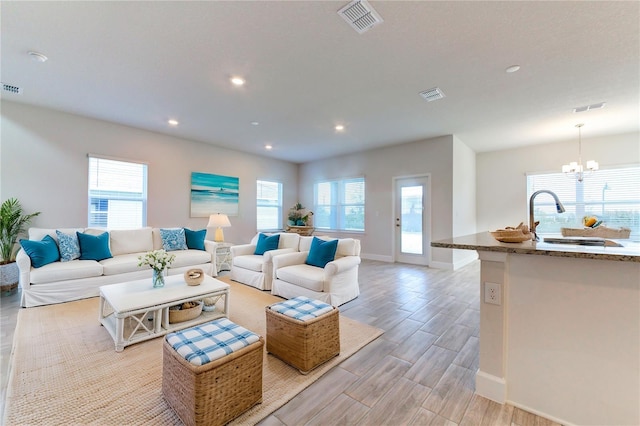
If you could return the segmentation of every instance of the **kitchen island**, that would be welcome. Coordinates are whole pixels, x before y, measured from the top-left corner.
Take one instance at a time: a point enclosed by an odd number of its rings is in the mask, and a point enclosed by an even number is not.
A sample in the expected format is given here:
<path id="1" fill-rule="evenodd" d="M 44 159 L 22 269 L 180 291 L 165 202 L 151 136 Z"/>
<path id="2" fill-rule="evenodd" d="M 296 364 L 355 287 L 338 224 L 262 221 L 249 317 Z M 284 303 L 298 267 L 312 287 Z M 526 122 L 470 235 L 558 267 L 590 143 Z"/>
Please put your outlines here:
<path id="1" fill-rule="evenodd" d="M 480 363 L 476 378 L 476 393 L 501 403 L 506 402 L 563 424 L 640 425 L 640 244 L 625 240 L 618 240 L 624 247 L 602 247 L 556 244 L 528 241 L 521 243 L 500 243 L 486 232 L 467 236 L 432 242 L 431 247 L 453 249 L 476 250 L 481 260 L 480 347 Z M 485 297 L 487 283 L 497 291 Z"/>

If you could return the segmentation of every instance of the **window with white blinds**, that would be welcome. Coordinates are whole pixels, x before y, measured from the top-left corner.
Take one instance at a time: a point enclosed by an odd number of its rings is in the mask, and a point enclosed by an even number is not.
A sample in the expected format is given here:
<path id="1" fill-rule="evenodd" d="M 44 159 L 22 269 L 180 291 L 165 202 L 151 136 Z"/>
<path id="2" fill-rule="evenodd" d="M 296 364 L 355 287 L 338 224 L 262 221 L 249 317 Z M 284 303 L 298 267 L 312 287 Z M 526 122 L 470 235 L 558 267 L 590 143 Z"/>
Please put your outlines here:
<path id="1" fill-rule="evenodd" d="M 315 228 L 331 230 L 360 231 L 364 231 L 365 201 L 365 182 L 364 178 L 348 179 L 319 182 L 314 185 L 314 214 L 313 218 Z"/>
<path id="2" fill-rule="evenodd" d="M 566 209 L 565 213 L 557 214 L 553 197 L 543 193 L 536 197 L 534 214 L 537 221 L 541 221 L 537 229 L 538 233 L 560 233 L 560 227 L 583 228 L 582 220 L 584 216 L 596 216 L 607 227 L 617 228 L 624 227 L 632 229 L 631 239 L 640 240 L 640 166 L 632 166 L 599 170 L 586 176 L 582 182 L 578 182 L 575 177 L 561 173 L 529 174 L 527 178 L 527 201 L 536 190 L 547 189 L 556 193 Z"/>
<path id="3" fill-rule="evenodd" d="M 257 198 L 256 202 L 257 210 L 257 230 L 275 230 L 282 229 L 282 185 L 280 182 L 261 180 L 257 180 Z"/>
<path id="4" fill-rule="evenodd" d="M 147 164 L 122 161 L 104 158 L 89 156 L 89 163 L 88 226 L 115 229 L 128 229 L 146 226 L 147 196 Z"/>

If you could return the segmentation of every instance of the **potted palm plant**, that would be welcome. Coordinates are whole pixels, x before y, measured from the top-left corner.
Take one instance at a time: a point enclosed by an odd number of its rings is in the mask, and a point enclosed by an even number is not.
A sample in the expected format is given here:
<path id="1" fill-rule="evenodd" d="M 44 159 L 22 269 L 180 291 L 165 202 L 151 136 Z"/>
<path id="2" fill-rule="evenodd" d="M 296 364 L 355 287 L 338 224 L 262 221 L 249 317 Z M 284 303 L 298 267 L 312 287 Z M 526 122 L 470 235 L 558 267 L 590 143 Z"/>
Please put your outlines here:
<path id="1" fill-rule="evenodd" d="M 0 207 L 0 292 L 10 291 L 16 288 L 18 283 L 18 268 L 15 259 L 16 249 L 15 245 L 20 235 L 24 233 L 29 222 L 36 216 L 40 214 L 40 212 L 25 215 L 19 201 L 15 198 L 11 198 L 4 201 Z"/>

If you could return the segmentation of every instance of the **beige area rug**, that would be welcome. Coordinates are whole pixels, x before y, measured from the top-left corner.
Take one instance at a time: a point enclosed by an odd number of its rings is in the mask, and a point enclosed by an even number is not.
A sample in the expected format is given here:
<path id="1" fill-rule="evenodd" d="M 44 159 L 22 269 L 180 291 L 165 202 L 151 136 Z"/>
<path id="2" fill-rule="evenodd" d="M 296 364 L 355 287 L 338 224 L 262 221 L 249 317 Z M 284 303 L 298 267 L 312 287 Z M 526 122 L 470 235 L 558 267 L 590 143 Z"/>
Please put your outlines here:
<path id="1" fill-rule="evenodd" d="M 115 352 L 114 343 L 109 334 L 98 322 L 98 297 L 74 302 L 20 310 L 13 346 L 4 425 L 44 424 L 49 425 L 137 425 L 141 424 L 166 425 L 180 424 L 180 420 L 164 401 L 161 393 L 162 373 L 162 337 L 126 347 L 122 353 Z M 341 347 L 340 355 L 304 376 L 291 367 L 265 352 L 263 371 L 263 402 L 236 419 L 232 424 L 255 424 L 283 405 L 329 370 L 381 335 L 383 331 L 340 315 Z M 230 319 L 264 337 L 266 328 L 264 307 L 282 299 L 223 278 L 232 286 L 230 294 Z"/>

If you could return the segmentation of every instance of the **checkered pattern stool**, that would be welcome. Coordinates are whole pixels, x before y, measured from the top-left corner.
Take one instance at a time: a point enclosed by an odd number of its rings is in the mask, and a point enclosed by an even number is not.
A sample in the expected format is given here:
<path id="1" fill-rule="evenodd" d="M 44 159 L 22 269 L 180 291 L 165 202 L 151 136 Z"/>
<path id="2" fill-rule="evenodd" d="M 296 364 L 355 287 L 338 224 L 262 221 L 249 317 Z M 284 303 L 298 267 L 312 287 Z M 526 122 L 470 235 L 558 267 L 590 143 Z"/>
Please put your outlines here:
<path id="1" fill-rule="evenodd" d="M 297 297 L 292 299 L 274 304 L 266 307 L 266 321 L 267 335 L 266 339 L 267 351 L 287 363 L 298 369 L 302 374 L 306 374 L 316 367 L 334 357 L 340 353 L 339 310 L 331 305 L 304 297 Z"/>
<path id="2" fill-rule="evenodd" d="M 186 425 L 224 425 L 262 400 L 263 338 L 225 318 L 214 321 L 168 334 L 163 342 L 163 371 L 162 394 L 169 405 Z"/>

